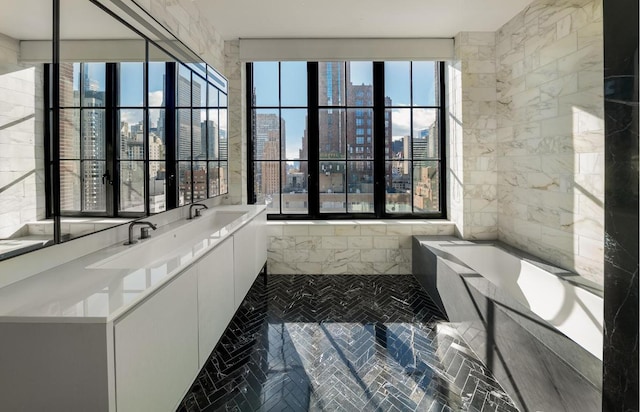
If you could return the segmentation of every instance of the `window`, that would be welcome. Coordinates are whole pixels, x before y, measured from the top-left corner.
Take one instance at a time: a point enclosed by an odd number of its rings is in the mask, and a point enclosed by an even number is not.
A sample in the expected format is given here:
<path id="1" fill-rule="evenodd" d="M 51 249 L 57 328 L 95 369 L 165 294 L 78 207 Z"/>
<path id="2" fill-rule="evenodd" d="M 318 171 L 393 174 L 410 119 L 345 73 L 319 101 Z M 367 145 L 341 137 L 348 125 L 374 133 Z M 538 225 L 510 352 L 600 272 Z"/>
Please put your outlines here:
<path id="1" fill-rule="evenodd" d="M 322 218 L 445 217 L 442 140 L 444 135 L 441 119 L 443 102 L 442 62 L 257 62 L 247 64 L 248 125 L 250 138 L 249 163 L 249 200 L 267 205 L 270 216 Z"/>
<path id="2" fill-rule="evenodd" d="M 66 62 L 60 64 L 60 186 L 62 215 L 137 216 L 161 212 L 168 209 L 227 193 L 228 182 L 227 109 L 226 81 L 206 65 L 185 65 L 178 63 L 159 49 L 153 49 L 153 60 L 145 62 Z"/>

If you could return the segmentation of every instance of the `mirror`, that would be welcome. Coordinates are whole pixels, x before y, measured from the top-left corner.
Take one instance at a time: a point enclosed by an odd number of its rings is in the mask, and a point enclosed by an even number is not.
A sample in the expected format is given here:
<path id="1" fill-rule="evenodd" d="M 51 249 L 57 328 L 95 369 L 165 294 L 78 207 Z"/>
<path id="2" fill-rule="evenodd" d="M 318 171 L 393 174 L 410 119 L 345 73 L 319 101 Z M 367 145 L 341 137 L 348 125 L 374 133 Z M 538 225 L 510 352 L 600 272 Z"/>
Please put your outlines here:
<path id="1" fill-rule="evenodd" d="M 44 86 L 46 74 L 46 63 L 50 63 L 50 54 L 39 60 L 30 60 L 24 56 L 22 44 L 26 40 L 36 40 L 50 50 L 52 46 L 52 4 L 39 0 L 3 0 L 0 16 L 0 261 L 53 243 L 53 221 L 47 218 L 49 210 L 46 193 L 45 160 L 48 155 L 46 148 L 45 107 L 46 92 Z"/>
<path id="2" fill-rule="evenodd" d="M 51 8 L 42 11 L 42 0 L 10 0 L 4 2 L 0 25 L 0 167 L 0 260 L 54 243 L 53 194 L 59 194 L 61 241 L 66 241 L 152 214 L 227 193 L 226 80 L 206 64 L 149 16 L 118 1 L 60 0 L 59 81 L 53 77 L 52 52 L 53 13 Z M 54 115 L 52 100 L 47 98 L 54 86 L 60 93 L 59 130 L 59 169 L 55 169 L 49 144 Z M 51 170 L 59 170 L 61 178 L 53 180 Z"/>

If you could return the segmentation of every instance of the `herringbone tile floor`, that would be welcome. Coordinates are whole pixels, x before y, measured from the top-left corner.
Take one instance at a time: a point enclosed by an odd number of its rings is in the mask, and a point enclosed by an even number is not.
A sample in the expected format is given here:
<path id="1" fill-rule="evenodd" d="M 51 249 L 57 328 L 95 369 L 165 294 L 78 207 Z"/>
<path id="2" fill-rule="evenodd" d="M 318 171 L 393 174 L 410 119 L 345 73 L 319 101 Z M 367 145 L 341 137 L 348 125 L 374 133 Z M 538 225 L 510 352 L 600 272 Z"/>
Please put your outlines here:
<path id="1" fill-rule="evenodd" d="M 206 411 L 421 411 L 517 411 L 513 402 L 447 322 L 412 275 L 365 275 L 269 275 L 266 279 L 260 274 L 208 361 L 179 407 L 179 412 Z"/>

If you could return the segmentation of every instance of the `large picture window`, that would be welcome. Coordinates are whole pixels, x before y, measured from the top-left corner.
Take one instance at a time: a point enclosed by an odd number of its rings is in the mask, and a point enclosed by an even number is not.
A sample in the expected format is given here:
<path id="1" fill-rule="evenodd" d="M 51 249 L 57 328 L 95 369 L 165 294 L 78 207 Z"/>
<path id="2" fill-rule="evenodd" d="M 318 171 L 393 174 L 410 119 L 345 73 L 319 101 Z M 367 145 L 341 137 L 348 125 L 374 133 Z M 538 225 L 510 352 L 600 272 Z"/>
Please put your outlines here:
<path id="1" fill-rule="evenodd" d="M 444 217 L 443 144 L 442 110 L 443 94 L 442 64 L 438 62 L 343 62 L 256 62 L 247 64 L 249 151 L 249 200 L 268 205 L 269 216 L 316 218 Z"/>

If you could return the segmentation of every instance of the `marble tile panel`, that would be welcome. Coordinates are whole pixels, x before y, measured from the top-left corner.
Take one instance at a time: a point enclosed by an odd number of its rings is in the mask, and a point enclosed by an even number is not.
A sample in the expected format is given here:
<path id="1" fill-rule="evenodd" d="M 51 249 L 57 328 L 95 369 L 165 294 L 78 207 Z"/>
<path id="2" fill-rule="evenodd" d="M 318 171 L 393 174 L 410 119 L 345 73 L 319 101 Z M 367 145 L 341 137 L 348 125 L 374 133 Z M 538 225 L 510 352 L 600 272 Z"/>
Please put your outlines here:
<path id="1" fill-rule="evenodd" d="M 321 249 L 346 249 L 348 246 L 348 237 L 330 236 L 322 236 L 322 244 Z"/>
<path id="2" fill-rule="evenodd" d="M 314 250 L 309 250 L 309 262 L 316 263 L 323 263 L 335 260 L 335 251 L 331 249 L 318 249 Z"/>
<path id="3" fill-rule="evenodd" d="M 330 225 L 310 225 L 308 231 L 309 229 L 309 235 L 314 236 L 333 236 L 335 235 L 335 231 L 334 226 Z"/>

